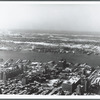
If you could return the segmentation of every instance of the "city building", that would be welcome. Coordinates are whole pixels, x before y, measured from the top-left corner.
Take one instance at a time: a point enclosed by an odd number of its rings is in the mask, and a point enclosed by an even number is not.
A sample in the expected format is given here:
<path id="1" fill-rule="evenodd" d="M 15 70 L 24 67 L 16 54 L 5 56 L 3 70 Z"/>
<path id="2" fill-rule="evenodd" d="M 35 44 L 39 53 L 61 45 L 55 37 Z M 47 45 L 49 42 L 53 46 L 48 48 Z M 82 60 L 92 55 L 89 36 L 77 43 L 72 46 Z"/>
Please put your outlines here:
<path id="1" fill-rule="evenodd" d="M 79 85 L 81 84 L 77 85 L 76 92 L 77 95 L 83 95 L 84 94 L 83 85 Z"/>
<path id="2" fill-rule="evenodd" d="M 6 72 L 3 72 L 3 81 L 6 86 L 7 83 L 7 76 Z"/>
<path id="3" fill-rule="evenodd" d="M 65 91 L 70 91 L 68 92 L 73 93 L 77 87 L 78 84 L 80 84 L 80 77 L 74 76 L 72 76 L 69 80 L 65 80 L 62 84 L 62 90 Z"/>

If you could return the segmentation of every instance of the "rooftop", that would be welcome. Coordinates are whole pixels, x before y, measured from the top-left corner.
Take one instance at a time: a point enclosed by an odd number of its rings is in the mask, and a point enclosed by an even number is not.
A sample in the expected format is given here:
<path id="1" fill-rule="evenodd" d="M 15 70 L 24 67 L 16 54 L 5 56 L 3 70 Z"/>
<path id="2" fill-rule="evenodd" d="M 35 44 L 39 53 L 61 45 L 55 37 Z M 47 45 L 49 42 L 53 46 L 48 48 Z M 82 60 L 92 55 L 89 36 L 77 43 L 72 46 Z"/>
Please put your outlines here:
<path id="1" fill-rule="evenodd" d="M 72 77 L 68 80 L 66 80 L 62 83 L 72 84 L 77 82 L 80 78 L 81 77 L 74 76 Z"/>

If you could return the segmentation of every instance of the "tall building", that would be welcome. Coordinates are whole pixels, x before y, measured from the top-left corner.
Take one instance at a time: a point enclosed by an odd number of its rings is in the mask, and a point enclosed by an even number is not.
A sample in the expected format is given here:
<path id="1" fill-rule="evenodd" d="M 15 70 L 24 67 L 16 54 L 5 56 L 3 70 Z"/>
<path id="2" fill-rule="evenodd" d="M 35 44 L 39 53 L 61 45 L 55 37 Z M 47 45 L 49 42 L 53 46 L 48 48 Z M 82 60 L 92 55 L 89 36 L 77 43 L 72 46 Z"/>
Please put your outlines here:
<path id="1" fill-rule="evenodd" d="M 80 78 L 76 76 L 71 77 L 69 80 L 64 81 L 62 84 L 62 90 L 65 91 L 70 91 L 68 92 L 73 93 L 77 87 L 78 84 L 79 86 L 80 82 Z"/>
<path id="2" fill-rule="evenodd" d="M 83 85 L 79 85 L 81 84 L 77 85 L 76 91 L 77 95 L 83 95 L 84 93 L 83 89 Z"/>
<path id="3" fill-rule="evenodd" d="M 5 71 L 3 73 L 3 81 L 6 86 L 7 83 L 7 75 Z"/>
<path id="4" fill-rule="evenodd" d="M 87 78 L 83 78 L 82 80 L 81 78 L 81 85 L 83 85 L 83 88 L 84 92 L 88 92 L 89 86 L 89 82 Z"/>
<path id="5" fill-rule="evenodd" d="M 4 72 L 0 71 L 0 80 L 4 79 L 3 78 L 3 73 Z"/>
<path id="6" fill-rule="evenodd" d="M 27 79 L 28 78 L 24 77 L 22 79 L 22 85 L 25 85 L 27 83 Z"/>
<path id="7" fill-rule="evenodd" d="M 81 85 L 79 85 L 81 84 L 77 85 L 76 91 L 77 95 L 81 95 Z"/>
<path id="8" fill-rule="evenodd" d="M 63 59 L 59 61 L 57 65 L 57 66 L 59 69 L 63 69 L 66 68 L 66 60 L 63 60 Z"/>

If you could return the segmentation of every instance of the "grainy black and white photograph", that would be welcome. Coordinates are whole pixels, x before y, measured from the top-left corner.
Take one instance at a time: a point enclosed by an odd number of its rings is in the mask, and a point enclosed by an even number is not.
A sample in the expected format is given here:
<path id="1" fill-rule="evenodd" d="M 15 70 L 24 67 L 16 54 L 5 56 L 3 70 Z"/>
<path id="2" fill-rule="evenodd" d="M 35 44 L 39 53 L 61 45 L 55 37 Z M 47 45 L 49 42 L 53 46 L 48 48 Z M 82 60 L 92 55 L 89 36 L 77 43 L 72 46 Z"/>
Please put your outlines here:
<path id="1" fill-rule="evenodd" d="M 19 2 L 0 2 L 0 95 L 33 95 L 38 96 L 38 95 L 56 96 L 83 95 L 81 96 L 92 95 L 100 95 L 100 3 L 91 4 L 87 3 L 50 3 Z"/>

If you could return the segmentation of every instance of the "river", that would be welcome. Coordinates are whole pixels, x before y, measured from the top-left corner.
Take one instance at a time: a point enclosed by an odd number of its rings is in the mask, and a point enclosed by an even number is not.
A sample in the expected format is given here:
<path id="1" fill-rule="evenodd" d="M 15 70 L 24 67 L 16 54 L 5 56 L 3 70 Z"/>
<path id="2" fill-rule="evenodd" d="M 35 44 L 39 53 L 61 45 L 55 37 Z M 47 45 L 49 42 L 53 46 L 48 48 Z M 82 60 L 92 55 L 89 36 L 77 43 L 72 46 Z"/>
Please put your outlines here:
<path id="1" fill-rule="evenodd" d="M 43 62 L 47 62 L 53 60 L 57 62 L 58 61 L 63 58 L 64 60 L 65 58 L 68 62 L 77 63 L 87 63 L 89 65 L 94 67 L 100 65 L 100 56 L 98 55 L 92 55 L 94 54 L 90 55 L 75 53 L 76 54 L 71 53 L 65 54 L 60 54 L 54 53 L 56 54 L 52 53 L 43 53 L 33 52 L 25 51 L 21 52 L 15 51 L 0 51 L 0 58 L 3 58 L 4 60 L 4 62 L 10 58 L 14 59 L 15 61 L 19 59 L 25 59 L 33 61 Z"/>

